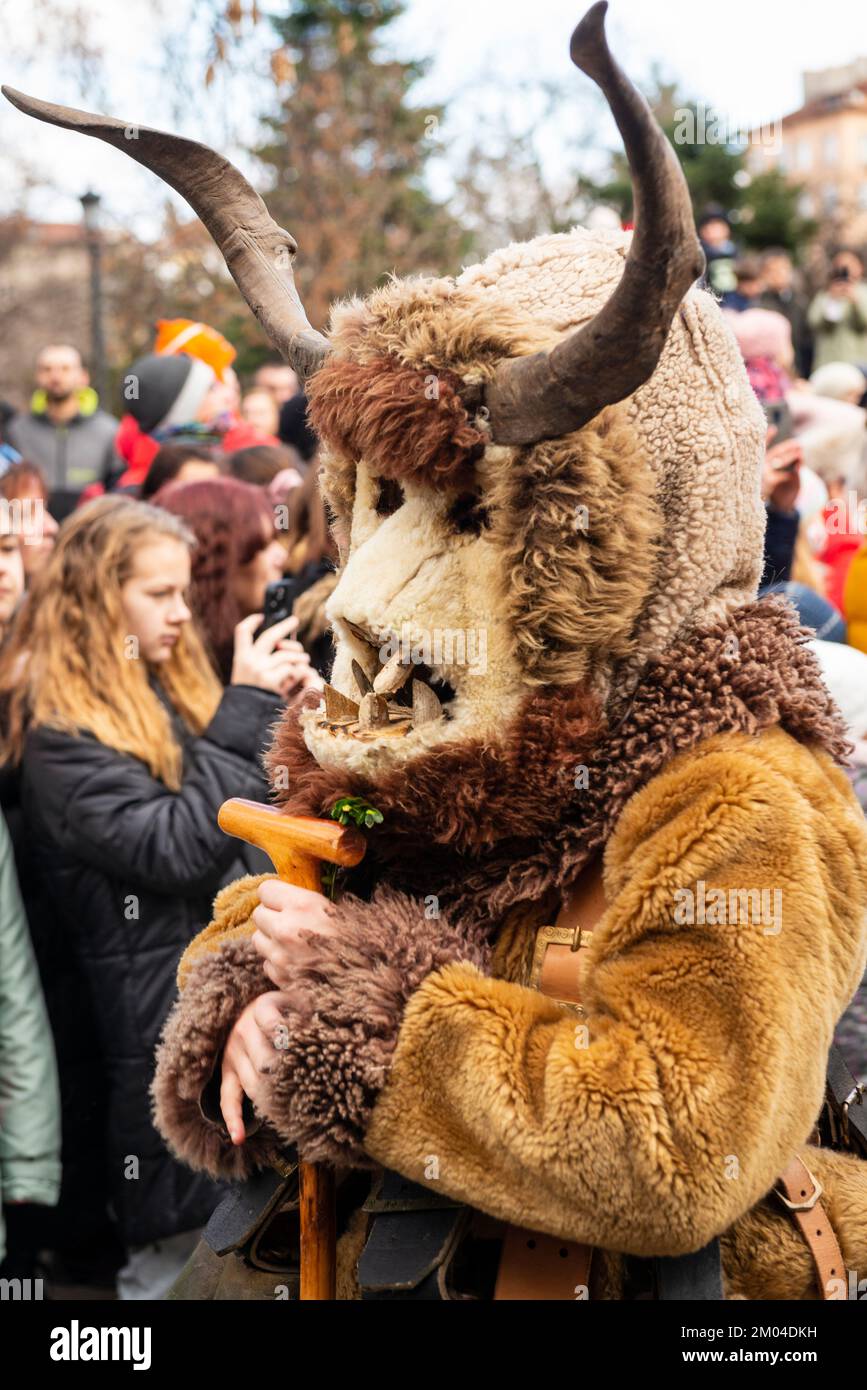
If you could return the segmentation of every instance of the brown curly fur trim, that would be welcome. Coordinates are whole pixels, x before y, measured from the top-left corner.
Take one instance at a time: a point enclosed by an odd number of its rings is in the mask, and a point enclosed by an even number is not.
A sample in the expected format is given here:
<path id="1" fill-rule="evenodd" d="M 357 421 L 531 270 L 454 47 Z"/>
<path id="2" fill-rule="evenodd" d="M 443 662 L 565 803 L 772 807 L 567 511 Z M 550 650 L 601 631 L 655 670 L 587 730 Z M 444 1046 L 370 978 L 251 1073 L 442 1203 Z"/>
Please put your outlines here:
<path id="1" fill-rule="evenodd" d="M 498 745 L 485 748 L 473 742 L 435 751 L 414 763 L 410 773 L 373 782 L 317 766 L 304 743 L 294 717 L 288 716 L 279 725 L 267 760 L 270 769 L 288 769 L 289 794 L 280 793 L 285 810 L 294 814 L 326 814 L 340 795 L 363 795 L 383 811 L 385 821 L 370 838 L 370 852 L 390 882 L 420 894 L 434 893 L 474 921 L 480 914 L 495 922 L 514 902 L 530 900 L 568 881 L 605 842 L 628 799 L 676 755 L 726 731 L 752 734 L 777 723 L 801 742 L 814 742 L 842 762 L 849 751 L 843 722 L 822 680 L 818 664 L 789 602 L 775 597 L 748 604 L 714 626 L 685 638 L 648 666 L 626 709 L 612 714 L 602 730 L 584 693 L 559 689 L 538 692 Z M 586 766 L 585 786 L 575 790 L 573 773 Z"/>
<path id="2" fill-rule="evenodd" d="M 258 995 L 274 989 L 250 940 L 232 941 L 221 950 L 204 955 L 189 969 L 184 990 L 166 1022 L 156 1055 L 157 1067 L 151 1090 L 154 1124 L 176 1156 L 191 1167 L 219 1179 L 244 1180 L 259 1168 L 265 1167 L 281 1147 L 267 1125 L 249 1134 L 243 1146 L 234 1147 L 224 1127 L 205 1118 L 200 1108 L 200 1097 L 213 1072 L 229 1034 L 241 1011 Z"/>
<path id="3" fill-rule="evenodd" d="M 337 360 L 323 366 L 308 383 L 308 411 L 312 426 L 328 445 L 348 459 L 363 459 L 374 473 L 385 478 L 424 477 L 433 483 L 445 483 L 463 472 L 484 447 L 486 437 L 471 423 L 459 395 L 462 381 L 454 372 L 425 373 L 399 365 L 395 359 L 384 358 L 367 365 Z"/>
<path id="4" fill-rule="evenodd" d="M 582 690 L 564 689 L 529 695 L 519 716 L 497 742 L 475 739 L 443 746 L 414 762 L 410 773 L 399 771 L 380 777 L 374 785 L 338 770 L 321 769 L 308 754 L 297 719 L 283 718 L 264 762 L 276 781 L 279 769 L 284 788 L 280 807 L 290 814 L 327 815 L 339 796 L 365 794 L 400 830 L 400 839 L 424 845 L 426 855 L 432 846 L 445 845 L 452 852 L 474 852 L 495 845 L 505 834 L 530 836 L 561 823 L 564 789 L 572 779 L 576 763 L 592 749 L 600 730 L 600 700 Z M 377 833 L 377 844 L 386 849 L 388 836 Z"/>
<path id="5" fill-rule="evenodd" d="M 445 914 L 430 920 L 421 901 L 384 889 L 368 903 L 346 896 L 338 906 L 339 933 L 317 940 L 316 962 L 301 970 L 290 992 L 293 1008 L 287 1013 L 288 1047 L 280 1050 L 268 1085 L 268 1100 L 264 1107 L 277 1131 L 305 1160 L 374 1167 L 362 1146 L 370 1114 L 385 1080 L 407 1002 L 431 972 L 458 960 L 487 971 L 490 956 L 480 939 L 472 939 Z"/>

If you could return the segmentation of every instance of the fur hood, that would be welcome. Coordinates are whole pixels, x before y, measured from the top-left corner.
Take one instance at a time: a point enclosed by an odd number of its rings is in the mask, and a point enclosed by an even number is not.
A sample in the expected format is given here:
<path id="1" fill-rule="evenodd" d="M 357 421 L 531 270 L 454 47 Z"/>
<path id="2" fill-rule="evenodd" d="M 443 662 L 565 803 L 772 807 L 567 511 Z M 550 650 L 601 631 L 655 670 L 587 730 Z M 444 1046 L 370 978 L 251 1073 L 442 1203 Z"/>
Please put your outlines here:
<path id="1" fill-rule="evenodd" d="M 486 444 L 485 420 L 474 411 L 474 388 L 490 376 L 500 360 L 546 349 L 592 318 L 611 294 L 622 273 L 630 235 L 577 229 L 504 249 L 452 279 L 395 281 L 363 299 L 335 306 L 330 335 L 335 356 L 310 383 L 310 415 L 323 441 L 323 481 L 331 506 L 350 526 L 357 459 L 367 456 L 378 473 L 401 476 L 430 454 L 432 435 L 441 449 L 448 443 L 453 469 L 475 459 L 493 515 L 491 538 L 502 554 L 510 616 L 522 670 L 534 683 L 571 683 L 593 674 L 598 683 L 622 691 L 677 638 L 718 619 L 754 597 L 760 574 L 764 519 L 759 483 L 765 426 L 732 335 L 710 294 L 693 288 L 682 303 L 653 377 L 622 405 L 607 409 L 590 425 L 564 438 L 517 450 Z M 414 372 L 416 416 L 407 418 L 405 399 Z M 364 370 L 364 406 L 353 390 Z M 443 391 L 424 391 L 446 375 Z"/>

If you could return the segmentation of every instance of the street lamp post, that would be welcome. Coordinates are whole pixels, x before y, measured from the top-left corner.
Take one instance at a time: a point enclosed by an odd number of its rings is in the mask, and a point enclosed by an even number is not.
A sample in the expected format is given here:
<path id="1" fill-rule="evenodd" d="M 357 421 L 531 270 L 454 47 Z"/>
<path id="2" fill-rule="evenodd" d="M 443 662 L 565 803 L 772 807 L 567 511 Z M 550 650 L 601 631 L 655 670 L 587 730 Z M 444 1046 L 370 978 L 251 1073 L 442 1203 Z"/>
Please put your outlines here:
<path id="1" fill-rule="evenodd" d="M 102 283 L 101 246 L 99 223 L 100 195 L 88 190 L 80 197 L 90 263 L 91 339 L 91 371 L 92 381 L 101 403 L 105 406 L 106 389 Z"/>

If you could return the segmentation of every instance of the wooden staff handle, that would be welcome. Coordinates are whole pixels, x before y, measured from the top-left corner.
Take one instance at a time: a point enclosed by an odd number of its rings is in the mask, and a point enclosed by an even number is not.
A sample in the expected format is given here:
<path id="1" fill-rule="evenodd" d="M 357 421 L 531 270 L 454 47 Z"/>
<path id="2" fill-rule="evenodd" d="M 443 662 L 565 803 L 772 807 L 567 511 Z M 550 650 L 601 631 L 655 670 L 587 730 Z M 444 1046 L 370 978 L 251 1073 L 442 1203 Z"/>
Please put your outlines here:
<path id="1" fill-rule="evenodd" d="M 307 817 L 289 817 L 270 806 L 244 799 L 234 798 L 223 803 L 218 814 L 218 824 L 224 832 L 259 847 L 270 857 L 279 877 L 298 886 L 321 892 L 321 860 L 343 867 L 355 867 L 364 856 L 366 845 L 363 835 L 355 828 L 342 826 L 333 821 Z"/>
<path id="2" fill-rule="evenodd" d="M 281 880 L 321 893 L 321 861 L 352 868 L 361 861 L 367 844 L 359 830 L 316 818 L 286 816 L 271 806 L 235 797 L 221 805 L 217 822 L 226 833 L 259 847 L 269 856 Z M 300 1300 L 331 1301 L 336 1296 L 336 1194 L 333 1170 L 324 1165 L 299 1162 L 300 1276 Z"/>

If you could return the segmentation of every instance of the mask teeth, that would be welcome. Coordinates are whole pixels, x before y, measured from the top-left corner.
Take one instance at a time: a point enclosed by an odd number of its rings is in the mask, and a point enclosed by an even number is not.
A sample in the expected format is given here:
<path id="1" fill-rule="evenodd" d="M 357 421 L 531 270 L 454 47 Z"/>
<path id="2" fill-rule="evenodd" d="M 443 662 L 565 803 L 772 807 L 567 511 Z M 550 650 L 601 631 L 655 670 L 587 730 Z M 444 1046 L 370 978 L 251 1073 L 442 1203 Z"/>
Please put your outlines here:
<path id="1" fill-rule="evenodd" d="M 431 722 L 442 717 L 442 707 L 438 698 L 432 689 L 422 681 L 412 680 L 412 721 L 414 727 Z"/>
<path id="2" fill-rule="evenodd" d="M 359 694 L 362 698 L 374 692 L 373 684 L 357 660 L 353 659 L 351 665 L 352 672 Z"/>
<path id="3" fill-rule="evenodd" d="M 400 650 L 391 657 L 374 678 L 372 688 L 377 694 L 386 695 L 393 694 L 403 687 L 412 672 L 412 664 L 403 660 Z"/>
<path id="4" fill-rule="evenodd" d="M 372 692 L 363 696 L 359 708 L 358 723 L 362 729 L 373 728 L 378 728 L 388 725 L 390 721 L 388 706 L 385 697 Z"/>
<path id="5" fill-rule="evenodd" d="M 325 707 L 323 724 L 332 730 L 364 742 L 384 736 L 405 736 L 414 728 L 440 720 L 444 714 L 440 699 L 424 679 L 411 678 L 414 668 L 412 663 L 401 659 L 401 652 L 395 653 L 384 666 L 380 663 L 376 647 L 365 630 L 344 619 L 346 625 L 360 641 L 365 642 L 376 662 L 372 680 L 357 659 L 352 660 L 351 669 L 358 696 L 358 701 L 329 686 L 325 686 Z"/>
<path id="6" fill-rule="evenodd" d="M 329 720 L 357 719 L 359 714 L 359 705 L 332 686 L 326 683 L 324 692 L 326 716 Z"/>

